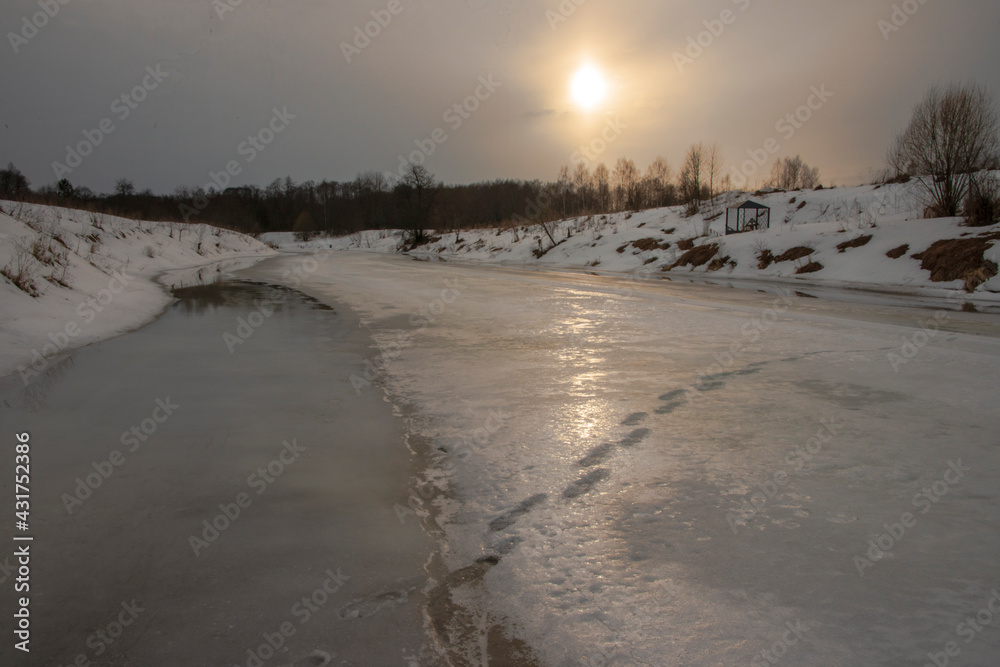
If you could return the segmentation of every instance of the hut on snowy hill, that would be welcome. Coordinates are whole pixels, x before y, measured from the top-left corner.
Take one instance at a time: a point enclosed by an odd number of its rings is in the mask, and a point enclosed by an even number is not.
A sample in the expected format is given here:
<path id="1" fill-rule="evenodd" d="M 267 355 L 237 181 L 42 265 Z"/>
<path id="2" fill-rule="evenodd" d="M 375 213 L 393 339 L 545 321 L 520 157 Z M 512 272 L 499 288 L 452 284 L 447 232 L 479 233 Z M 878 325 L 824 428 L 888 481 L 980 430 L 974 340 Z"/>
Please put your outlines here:
<path id="1" fill-rule="evenodd" d="M 769 228 L 770 220 L 770 208 L 749 200 L 738 207 L 728 208 L 726 216 L 726 235 Z"/>

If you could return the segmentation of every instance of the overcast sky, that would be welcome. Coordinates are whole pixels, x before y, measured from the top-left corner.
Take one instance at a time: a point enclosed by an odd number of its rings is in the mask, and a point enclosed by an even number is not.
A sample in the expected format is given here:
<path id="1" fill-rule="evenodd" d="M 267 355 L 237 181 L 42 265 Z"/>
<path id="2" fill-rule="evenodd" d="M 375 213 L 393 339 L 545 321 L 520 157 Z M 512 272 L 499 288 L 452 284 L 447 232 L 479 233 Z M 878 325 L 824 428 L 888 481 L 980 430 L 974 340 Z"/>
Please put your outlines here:
<path id="1" fill-rule="evenodd" d="M 439 141 L 425 165 L 447 183 L 462 183 L 497 178 L 553 179 L 579 148 L 602 136 L 613 139 L 598 158 L 611 166 L 621 155 L 633 158 L 642 170 L 659 154 L 676 170 L 691 142 L 720 142 L 731 170 L 774 138 L 782 155 L 798 155 L 820 169 L 823 183 L 856 184 L 881 164 L 889 136 L 906 124 L 911 109 L 931 84 L 973 79 L 1000 95 L 1000 12 L 997 1 L 842 0 L 835 2 L 616 0 L 230 0 L 3 0 L 0 10 L 2 81 L 0 88 L 0 162 L 13 161 L 36 186 L 56 182 L 54 162 L 69 166 L 66 146 L 100 142 L 67 176 L 73 184 L 108 192 L 123 175 L 140 187 L 168 193 L 179 185 L 202 185 L 233 161 L 239 170 L 232 183 L 265 185 L 275 178 L 350 180 L 361 170 L 391 171 L 436 130 Z M 610 94 L 596 110 L 584 111 L 570 97 L 570 79 L 587 62 L 607 77 Z M 817 107 L 800 127 L 775 124 L 809 100 Z M 272 124 L 282 130 L 261 151 L 244 141 Z M 366 27 L 376 35 L 363 49 L 344 51 L 375 17 L 388 25 Z M 445 113 L 478 92 L 481 100 L 467 101 L 472 111 Z M 140 101 L 119 99 L 145 82 Z M 59 9 L 52 18 L 35 16 L 48 3 Z M 825 101 L 809 95 L 825 86 Z"/>

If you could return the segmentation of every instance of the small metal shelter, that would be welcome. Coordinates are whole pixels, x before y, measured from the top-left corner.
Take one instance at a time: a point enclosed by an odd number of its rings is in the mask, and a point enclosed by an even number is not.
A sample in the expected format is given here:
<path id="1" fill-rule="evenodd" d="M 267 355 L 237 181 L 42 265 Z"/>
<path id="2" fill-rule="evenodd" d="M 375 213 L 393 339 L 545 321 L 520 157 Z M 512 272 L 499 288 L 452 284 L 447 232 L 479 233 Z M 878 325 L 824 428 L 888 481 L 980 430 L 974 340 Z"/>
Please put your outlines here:
<path id="1" fill-rule="evenodd" d="M 728 208 L 726 214 L 726 235 L 769 228 L 770 220 L 770 208 L 752 201 L 748 201 L 738 207 Z"/>

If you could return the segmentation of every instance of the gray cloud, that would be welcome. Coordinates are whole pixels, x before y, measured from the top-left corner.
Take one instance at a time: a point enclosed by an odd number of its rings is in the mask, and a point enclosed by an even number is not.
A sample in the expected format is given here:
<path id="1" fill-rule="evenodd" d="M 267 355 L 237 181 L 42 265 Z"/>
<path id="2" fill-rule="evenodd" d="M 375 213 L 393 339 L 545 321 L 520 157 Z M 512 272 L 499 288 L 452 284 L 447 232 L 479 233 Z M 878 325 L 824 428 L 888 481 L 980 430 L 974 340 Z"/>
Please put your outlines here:
<path id="1" fill-rule="evenodd" d="M 618 117 L 629 127 L 601 158 L 609 163 L 626 154 L 644 166 L 660 153 L 676 166 L 691 141 L 719 141 L 733 164 L 772 137 L 781 137 L 782 149 L 820 167 L 825 181 L 856 182 L 880 164 L 889 136 L 906 122 L 911 107 L 934 82 L 974 78 L 1000 95 L 998 17 L 994 0 L 926 4 L 885 40 L 877 21 L 891 19 L 894 0 L 807 3 L 719 0 L 715 3 L 589 0 L 563 18 L 556 0 L 536 4 L 520 0 L 399 0 L 399 14 L 389 12 L 389 0 L 331 2 L 324 0 L 246 0 L 221 17 L 206 0 L 71 0 L 15 54 L 9 36 L 0 47 L 5 83 L 0 101 L 0 161 L 13 160 L 36 185 L 56 181 L 51 165 L 108 117 L 116 127 L 68 177 L 75 183 L 106 192 L 121 175 L 160 192 L 203 182 L 233 159 L 244 167 L 236 182 L 263 184 L 287 174 L 298 180 L 348 179 L 362 169 L 394 170 L 397 162 L 440 129 L 448 136 L 428 160 L 428 168 L 448 182 L 504 177 L 549 178 L 610 118 Z M 589 118 L 567 100 L 568 78 L 585 59 L 605 71 L 614 90 L 606 107 Z M 776 133 L 775 122 L 807 101 L 811 87 L 826 85 L 835 95 L 787 141 Z M 238 147 L 267 126 L 275 106 L 297 117 L 249 163 Z M 159 65 L 171 74 L 124 118 L 112 111 L 115 100 L 142 83 L 148 68 Z M 725 9 L 736 18 L 681 72 L 674 60 Z M 23 19 L 41 11 L 35 1 L 7 0 L 0 9 L 3 34 L 20 32 Z M 476 94 L 482 76 L 503 84 L 455 127 L 447 112 Z M 348 59 L 341 46 L 367 27 L 375 36 Z"/>

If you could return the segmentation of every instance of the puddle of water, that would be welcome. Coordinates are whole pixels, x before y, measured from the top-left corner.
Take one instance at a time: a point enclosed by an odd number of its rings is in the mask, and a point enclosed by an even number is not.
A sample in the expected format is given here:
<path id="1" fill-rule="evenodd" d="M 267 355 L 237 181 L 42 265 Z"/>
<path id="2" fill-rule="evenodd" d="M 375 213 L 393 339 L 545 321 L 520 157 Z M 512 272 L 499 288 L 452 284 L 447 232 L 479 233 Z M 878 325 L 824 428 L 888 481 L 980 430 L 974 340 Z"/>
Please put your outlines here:
<path id="1" fill-rule="evenodd" d="M 26 390 L 15 375 L 0 379 L 0 412 L 6 433 L 31 433 L 32 653 L 18 656 L 18 665 L 68 665 L 83 655 L 93 664 L 220 665 L 289 664 L 327 653 L 334 664 L 395 664 L 424 648 L 420 591 L 424 582 L 423 565 L 434 546 L 415 520 L 401 524 L 393 508 L 407 499 L 411 470 L 400 422 L 377 390 L 356 393 L 349 378 L 363 372 L 368 343 L 351 316 L 291 290 L 246 281 L 177 287 L 177 300 L 158 320 L 136 332 L 75 351 Z M 114 638 L 123 608 L 143 610 Z M 13 594 L 0 599 L 0 613 L 12 619 Z M 12 474 L 0 481 L 3 497 L 13 496 Z M 340 613 L 350 605 L 375 611 L 366 615 Z"/>

